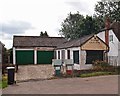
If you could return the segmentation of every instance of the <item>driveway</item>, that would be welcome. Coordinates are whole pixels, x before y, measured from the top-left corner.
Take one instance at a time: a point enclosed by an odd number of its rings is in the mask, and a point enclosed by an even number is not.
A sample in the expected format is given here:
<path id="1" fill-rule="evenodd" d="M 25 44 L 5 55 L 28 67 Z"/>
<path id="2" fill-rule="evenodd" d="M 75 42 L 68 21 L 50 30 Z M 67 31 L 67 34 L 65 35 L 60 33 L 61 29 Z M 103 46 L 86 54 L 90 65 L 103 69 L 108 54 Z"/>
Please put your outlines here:
<path id="1" fill-rule="evenodd" d="M 54 70 L 51 64 L 48 64 L 44 65 L 46 64 L 42 64 L 38 65 L 40 64 L 34 65 L 30 64 L 32 65 L 19 65 L 18 68 L 19 69 L 17 73 L 16 74 L 16 81 L 23 81 L 31 79 L 45 79 L 53 77 Z"/>
<path id="2" fill-rule="evenodd" d="M 22 82 L 18 83 L 15 85 L 8 85 L 10 86 L 4 89 L 3 90 L 3 94 L 118 94 L 118 76 L 116 75 L 111 75 L 109 76 L 101 76 L 97 77 L 81 78 L 69 78 L 57 79 L 36 81 Z"/>

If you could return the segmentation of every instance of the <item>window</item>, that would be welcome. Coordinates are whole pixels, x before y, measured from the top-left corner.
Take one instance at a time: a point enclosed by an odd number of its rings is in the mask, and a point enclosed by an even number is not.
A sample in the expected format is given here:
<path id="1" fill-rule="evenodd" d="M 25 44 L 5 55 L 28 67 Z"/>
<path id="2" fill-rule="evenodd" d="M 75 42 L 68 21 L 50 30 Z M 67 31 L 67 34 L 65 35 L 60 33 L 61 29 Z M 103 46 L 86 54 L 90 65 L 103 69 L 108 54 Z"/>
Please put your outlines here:
<path id="1" fill-rule="evenodd" d="M 110 35 L 109 37 L 109 41 L 112 42 L 113 40 L 113 35 Z"/>
<path id="2" fill-rule="evenodd" d="M 67 50 L 67 59 L 70 59 L 70 50 Z"/>
<path id="3" fill-rule="evenodd" d="M 92 64 L 94 62 L 92 61 L 101 60 L 103 61 L 103 51 L 99 50 L 87 50 L 86 53 L 86 64 Z"/>
<path id="4" fill-rule="evenodd" d="M 58 51 L 58 59 L 60 59 L 60 51 Z"/>
<path id="5" fill-rule="evenodd" d="M 62 57 L 61 57 L 64 61 L 65 57 L 65 50 L 62 50 L 61 53 Z"/>

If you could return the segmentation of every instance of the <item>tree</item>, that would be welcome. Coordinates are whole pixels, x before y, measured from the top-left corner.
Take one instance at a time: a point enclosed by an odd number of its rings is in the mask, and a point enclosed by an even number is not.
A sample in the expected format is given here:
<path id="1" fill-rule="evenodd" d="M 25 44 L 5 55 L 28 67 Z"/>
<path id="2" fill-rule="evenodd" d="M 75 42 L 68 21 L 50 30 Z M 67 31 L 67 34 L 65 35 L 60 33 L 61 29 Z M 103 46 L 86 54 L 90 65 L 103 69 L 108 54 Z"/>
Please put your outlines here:
<path id="1" fill-rule="evenodd" d="M 68 16 L 62 23 L 60 31 L 60 34 L 66 37 L 66 38 L 70 38 L 71 39 L 80 37 L 80 32 L 81 34 L 80 27 L 82 25 L 84 18 L 84 16 L 79 14 L 78 12 L 75 14 L 70 14 L 72 13 L 68 14 Z"/>
<path id="2" fill-rule="evenodd" d="M 113 20 L 120 21 L 120 1 L 118 2 L 111 2 L 113 1 L 109 2 L 111 1 L 101 0 L 104 2 L 98 2 L 95 6 L 95 12 L 94 16 L 99 20 L 98 22 L 99 24 L 97 25 L 101 25 L 98 27 L 103 27 L 104 25 L 106 14 L 108 16 L 111 22 L 115 21 Z"/>
<path id="3" fill-rule="evenodd" d="M 47 31 L 45 31 L 44 36 L 49 37 L 47 33 Z"/>
<path id="4" fill-rule="evenodd" d="M 96 33 L 98 29 L 98 28 L 95 22 L 96 22 L 96 18 L 91 17 L 93 16 L 88 16 L 87 14 L 86 18 L 78 12 L 74 14 L 69 13 L 71 14 L 68 14 L 68 16 L 62 23 L 60 31 L 61 35 L 65 36 L 66 38 L 71 39 L 79 38 L 85 35 L 88 35 L 92 33 Z"/>
<path id="5" fill-rule="evenodd" d="M 9 53 L 7 49 L 8 48 L 3 48 L 3 64 L 7 64 L 8 63 L 8 59 Z"/>
<path id="6" fill-rule="evenodd" d="M 119 21 L 120 21 L 120 1 L 118 2 L 110 2 L 105 0 L 101 0 L 104 2 L 98 2 L 95 7 L 95 15 L 94 13 L 92 18 L 92 16 L 87 16 L 85 17 L 78 12 L 74 14 L 68 14 L 67 18 L 63 21 L 61 25 L 60 34 L 66 37 L 66 38 L 73 39 L 82 37 L 82 36 L 94 33 L 96 33 L 105 28 L 105 22 L 106 14 L 108 18 L 109 16 L 110 21 L 113 22 L 114 20 Z"/>
<path id="7" fill-rule="evenodd" d="M 41 31 L 40 34 L 41 37 L 45 34 Z"/>
<path id="8" fill-rule="evenodd" d="M 4 74 L 8 63 L 8 58 L 9 54 L 7 48 L 3 47 L 2 54 L 2 74 Z"/>
<path id="9" fill-rule="evenodd" d="M 49 37 L 49 34 L 48 36 L 47 31 L 44 32 L 44 34 L 41 30 L 40 37 Z"/>
<path id="10" fill-rule="evenodd" d="M 91 16 L 88 16 L 88 14 L 84 20 L 84 23 L 82 28 L 81 26 L 81 30 L 83 30 L 83 34 L 82 32 L 83 36 L 85 35 L 88 35 L 93 33 L 97 33 L 99 29 L 97 22 L 97 19 Z"/>
<path id="11" fill-rule="evenodd" d="M 9 63 L 13 64 L 13 49 L 11 47 L 9 50 L 8 48 L 9 59 Z"/>

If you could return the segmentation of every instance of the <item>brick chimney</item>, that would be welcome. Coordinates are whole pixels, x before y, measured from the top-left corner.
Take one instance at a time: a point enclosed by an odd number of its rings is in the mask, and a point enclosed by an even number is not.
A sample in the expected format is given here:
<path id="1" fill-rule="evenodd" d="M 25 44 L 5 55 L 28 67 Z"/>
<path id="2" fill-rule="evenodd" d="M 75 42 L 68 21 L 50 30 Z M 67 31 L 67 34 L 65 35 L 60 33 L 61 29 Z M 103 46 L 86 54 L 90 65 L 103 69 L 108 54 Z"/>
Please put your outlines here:
<path id="1" fill-rule="evenodd" d="M 110 20 L 108 16 L 106 16 L 105 21 L 105 42 L 108 46 L 109 44 L 109 34 L 110 24 Z"/>

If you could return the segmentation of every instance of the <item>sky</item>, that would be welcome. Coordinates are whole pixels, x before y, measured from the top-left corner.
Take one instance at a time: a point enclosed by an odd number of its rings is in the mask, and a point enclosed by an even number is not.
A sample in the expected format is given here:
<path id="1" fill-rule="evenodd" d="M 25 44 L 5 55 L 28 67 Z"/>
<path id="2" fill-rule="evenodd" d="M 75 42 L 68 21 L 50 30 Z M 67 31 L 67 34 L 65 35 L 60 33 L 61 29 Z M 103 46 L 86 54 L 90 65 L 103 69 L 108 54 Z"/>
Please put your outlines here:
<path id="1" fill-rule="evenodd" d="M 78 13 L 85 15 L 83 16 L 89 15 L 93 15 L 94 13 L 94 9 L 96 2 L 101 0 L 0 0 L 0 41 L 4 44 L 7 49 L 12 48 L 13 42 L 13 37 L 14 35 L 31 36 L 39 36 L 41 31 L 47 31 L 48 35 L 52 37 L 60 37 L 59 33 L 60 27 L 61 29 L 61 24 L 66 17 L 67 19 L 67 17 L 70 12 L 73 13 L 77 13 L 78 10 L 80 12 Z"/>

